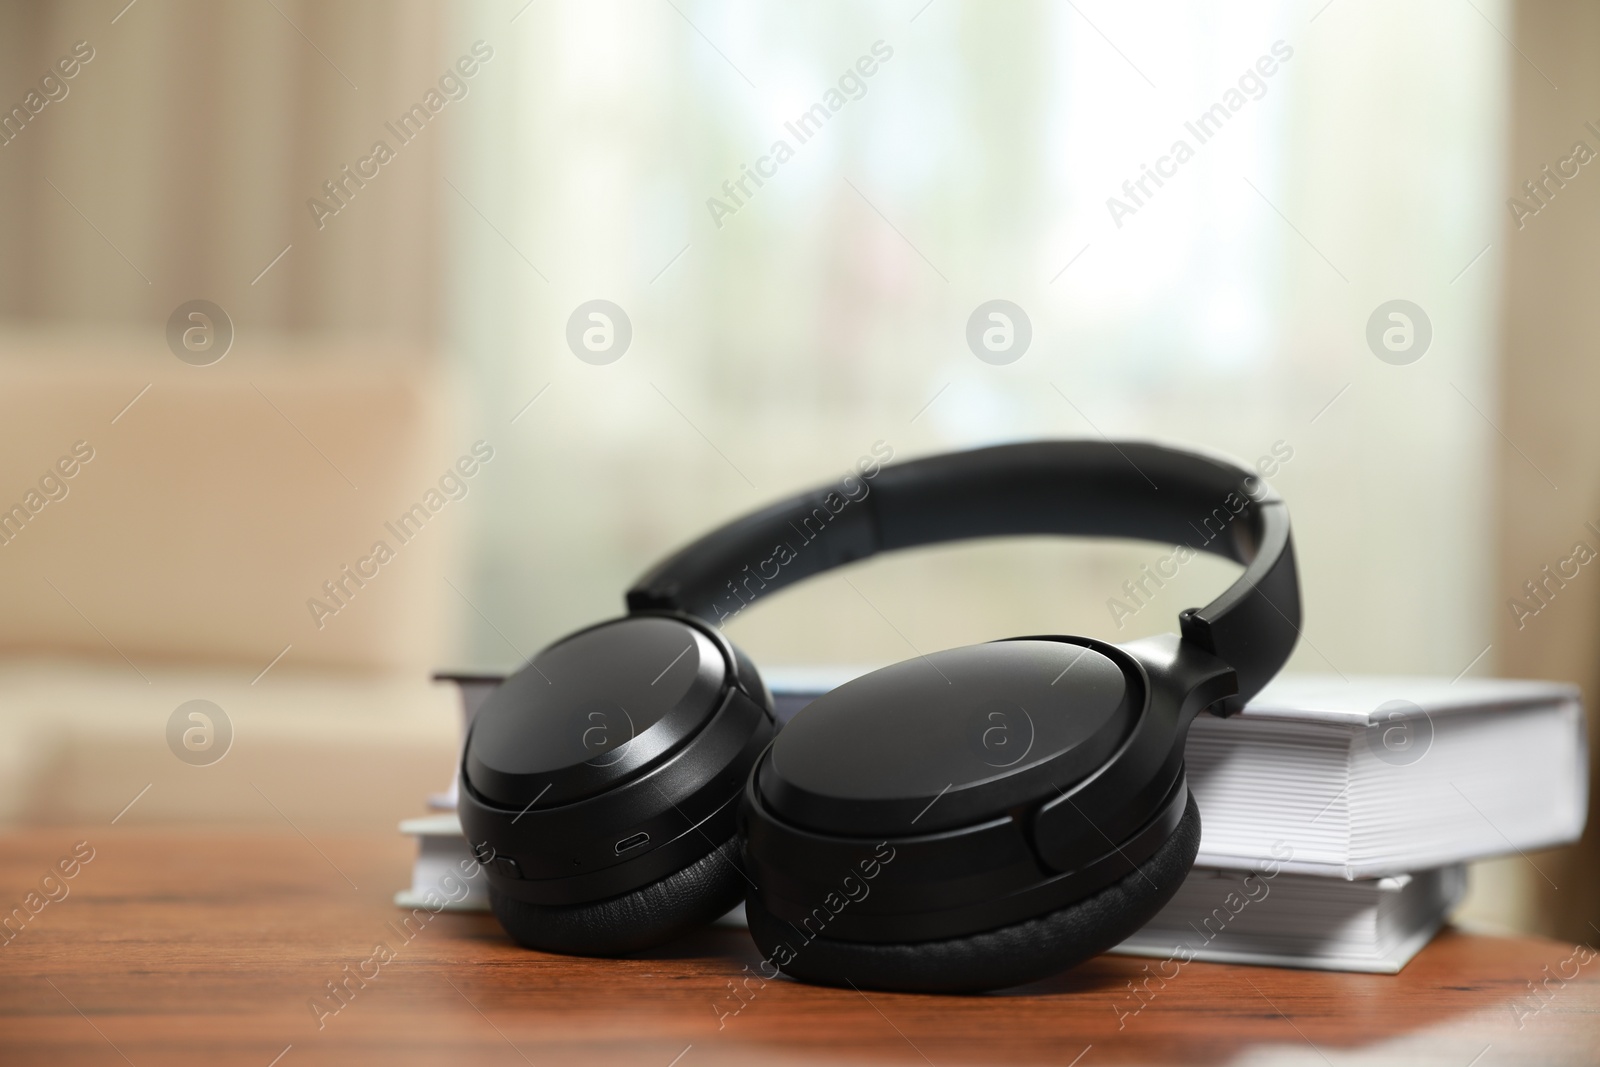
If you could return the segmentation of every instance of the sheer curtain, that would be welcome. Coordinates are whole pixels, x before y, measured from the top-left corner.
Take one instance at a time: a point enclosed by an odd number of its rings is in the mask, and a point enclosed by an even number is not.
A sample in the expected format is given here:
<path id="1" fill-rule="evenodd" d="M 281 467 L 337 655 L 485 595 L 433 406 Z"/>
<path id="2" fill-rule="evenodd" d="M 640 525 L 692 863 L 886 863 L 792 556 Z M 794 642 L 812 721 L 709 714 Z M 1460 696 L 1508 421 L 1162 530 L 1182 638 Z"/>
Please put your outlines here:
<path id="1" fill-rule="evenodd" d="M 629 2 L 477 8 L 460 16 L 459 37 L 486 37 L 501 53 L 451 159 L 451 330 L 472 371 L 480 418 L 506 457 L 504 491 L 486 504 L 471 571 L 470 656 L 504 664 L 573 626 L 617 611 L 625 583 L 657 555 L 716 521 L 846 468 L 880 441 L 901 457 L 1039 435 L 1151 435 L 1223 449 L 1250 462 L 1279 453 L 1275 483 L 1294 508 L 1308 621 L 1294 670 L 1458 673 L 1491 639 L 1488 524 L 1496 281 L 1497 186 L 1502 148 L 1505 46 L 1479 15 L 1447 5 L 1237 4 L 1226 11 L 1163 5 L 741 5 Z M 1197 560 L 1130 619 L 1109 607 L 1155 548 L 1034 541 L 914 552 L 788 592 L 736 621 L 731 632 L 765 662 L 875 662 L 1004 633 L 1059 630 L 1118 636 L 1165 630 L 1228 569 Z M 1367 342 L 1368 318 L 1397 298 L 1420 305 L 1432 329 L 1427 354 L 1406 366 L 1381 360 Z M 578 358 L 565 339 L 572 312 L 595 298 L 620 306 L 633 332 L 621 359 L 601 365 Z M 968 318 L 993 298 L 1022 308 L 1032 341 L 1013 363 L 984 362 L 967 345 Z"/>
<path id="2" fill-rule="evenodd" d="M 106 329 L 159 329 L 177 304 L 200 296 L 219 302 L 248 334 L 343 332 L 431 345 L 440 331 L 437 146 L 424 140 L 361 195 L 362 206 L 319 230 L 306 203 L 385 132 L 383 125 L 438 79 L 442 12 L 430 3 L 363 0 L 333 5 L 287 0 L 274 4 L 220 4 L 191 0 L 127 6 L 69 0 L 51 5 L 0 5 L 0 107 L 9 114 L 76 43 L 92 56 L 64 86 L 65 94 L 0 143 L 0 221 L 7 255 L 0 257 L 0 318 Z"/>

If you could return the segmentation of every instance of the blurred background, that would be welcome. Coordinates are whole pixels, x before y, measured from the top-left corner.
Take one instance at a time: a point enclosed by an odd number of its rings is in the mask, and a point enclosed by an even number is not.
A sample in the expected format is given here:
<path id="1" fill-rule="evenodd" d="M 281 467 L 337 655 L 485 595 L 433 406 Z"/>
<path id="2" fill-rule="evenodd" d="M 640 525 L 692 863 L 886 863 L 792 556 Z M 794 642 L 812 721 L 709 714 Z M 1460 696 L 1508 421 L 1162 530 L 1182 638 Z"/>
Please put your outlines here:
<path id="1" fill-rule="evenodd" d="M 1276 461 L 1298 541 L 1307 626 L 1290 671 L 1510 676 L 1600 683 L 1600 580 L 1584 574 L 1531 618 L 1509 603 L 1579 541 L 1600 547 L 1600 365 L 1592 355 L 1600 187 L 1575 145 L 1600 146 L 1600 14 L 1584 3 L 1315 1 L 1209 5 L 931 2 L 738 4 L 685 0 L 425 2 L 86 0 L 0 3 L 0 799 L 6 824 L 117 819 L 386 831 L 450 778 L 456 697 L 428 679 L 435 668 L 506 671 L 567 630 L 619 612 L 624 587 L 653 560 L 713 524 L 888 450 L 897 458 L 1039 436 L 1151 436 Z M 728 633 L 763 665 L 876 664 L 1014 632 L 1067 632 L 1119 639 L 1164 631 L 1229 576 L 1229 564 L 1198 559 L 1131 618 L 1107 607 L 1160 546 L 1020 540 L 906 553 L 803 585 L 739 616 Z M 1465 913 L 1486 924 L 1585 938 L 1600 875 L 1592 834 L 1576 849 L 1480 867 Z M 174 708 L 199 698 L 227 712 L 230 758 L 202 769 L 173 760 L 165 732 Z M 1001 355 L 969 346 L 969 320 L 990 300 L 1010 301 L 1013 344 Z M 1396 300 L 1414 331 L 1400 352 L 1376 341 Z"/>

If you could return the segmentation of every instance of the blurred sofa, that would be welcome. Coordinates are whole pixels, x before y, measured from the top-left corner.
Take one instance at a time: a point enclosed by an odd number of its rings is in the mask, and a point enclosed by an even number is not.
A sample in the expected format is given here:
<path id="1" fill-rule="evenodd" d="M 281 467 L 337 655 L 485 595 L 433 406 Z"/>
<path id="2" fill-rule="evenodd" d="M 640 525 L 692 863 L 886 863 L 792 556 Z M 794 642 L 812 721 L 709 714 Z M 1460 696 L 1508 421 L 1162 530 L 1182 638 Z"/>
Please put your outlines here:
<path id="1" fill-rule="evenodd" d="M 271 339 L 241 335 L 221 362 L 200 368 L 174 358 L 161 334 L 7 330 L 0 332 L 0 604 L 0 816 L 0 822 L 109 822 L 138 794 L 122 819 L 294 823 L 303 827 L 387 826 L 418 809 L 427 793 L 448 784 L 457 741 L 454 693 L 427 680 L 450 655 L 461 603 L 447 581 L 468 514 L 456 503 L 421 521 L 414 510 L 471 446 L 455 434 L 456 391 L 429 353 L 363 338 Z M 169 748 L 167 725 L 179 704 L 206 699 L 223 709 L 234 734 L 226 757 L 205 767 L 185 763 Z M 349 572 L 382 540 L 393 555 L 363 580 Z M 405 542 L 385 527 L 410 513 Z"/>

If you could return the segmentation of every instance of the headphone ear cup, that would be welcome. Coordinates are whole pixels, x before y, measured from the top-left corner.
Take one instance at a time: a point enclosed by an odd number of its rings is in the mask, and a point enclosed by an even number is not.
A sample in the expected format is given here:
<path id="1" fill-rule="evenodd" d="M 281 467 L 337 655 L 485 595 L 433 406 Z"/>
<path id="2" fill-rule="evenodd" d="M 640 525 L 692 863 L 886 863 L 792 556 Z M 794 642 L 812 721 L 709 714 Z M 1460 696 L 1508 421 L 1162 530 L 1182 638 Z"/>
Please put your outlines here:
<path id="1" fill-rule="evenodd" d="M 981 933 L 943 940 L 903 944 L 873 944 L 835 940 L 822 936 L 803 941 L 792 927 L 765 909 L 754 894 L 746 901 L 750 932 L 767 960 L 789 959 L 780 969 L 793 978 L 818 984 L 928 993 L 971 993 L 1013 986 L 1049 977 L 1109 949 L 1133 934 L 1169 902 L 1191 869 L 1198 853 L 1201 827 L 1198 809 L 1191 792 L 1182 818 L 1170 836 L 1147 860 L 1117 881 L 1078 902 L 1042 916 Z"/>
<path id="2" fill-rule="evenodd" d="M 490 887 L 491 908 L 502 926 L 515 941 L 526 948 L 571 955 L 617 957 L 650 948 L 710 922 L 732 909 L 743 898 L 747 885 L 739 863 L 739 839 L 730 838 L 696 862 L 653 883 L 609 899 L 584 904 L 549 906 L 526 903 Z"/>
<path id="3" fill-rule="evenodd" d="M 512 940 L 531 949 L 582 956 L 619 956 L 653 947 L 720 916 L 738 904 L 747 888 L 737 830 L 739 801 L 750 771 L 776 731 L 768 692 L 753 665 L 718 632 L 692 619 L 645 613 L 590 627 L 553 644 L 494 691 L 479 710 L 463 753 L 459 813 L 465 836 L 485 868 L 492 911 Z"/>

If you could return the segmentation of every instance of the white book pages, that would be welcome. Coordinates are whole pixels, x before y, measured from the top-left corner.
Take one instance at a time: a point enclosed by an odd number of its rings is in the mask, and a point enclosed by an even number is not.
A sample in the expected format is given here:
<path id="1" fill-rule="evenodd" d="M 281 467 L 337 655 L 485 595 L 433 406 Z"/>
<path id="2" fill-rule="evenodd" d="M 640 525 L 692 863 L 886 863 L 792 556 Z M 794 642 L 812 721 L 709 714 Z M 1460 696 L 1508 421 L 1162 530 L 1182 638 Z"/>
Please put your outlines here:
<path id="1" fill-rule="evenodd" d="M 1196 867 L 1170 903 L 1148 924 L 1112 952 L 1160 959 L 1151 973 L 1169 979 L 1189 960 L 1396 974 L 1434 934 L 1466 891 L 1465 867 L 1456 866 L 1379 879 L 1349 881 L 1297 874 L 1265 865 L 1253 871 Z"/>
<path id="2" fill-rule="evenodd" d="M 441 910 L 464 911 L 485 911 L 489 909 L 487 878 L 480 872 L 474 877 L 465 876 L 464 871 L 477 869 L 473 855 L 463 833 L 458 816 L 454 812 L 402 821 L 399 828 L 404 833 L 417 836 L 418 854 L 413 867 L 411 886 L 395 893 L 395 904 L 405 908 L 429 907 L 443 901 Z"/>
<path id="3" fill-rule="evenodd" d="M 1202 814 L 1201 864 L 1242 869 L 1274 856 L 1274 846 L 1293 848 L 1284 869 L 1347 878 L 1375 877 L 1566 843 L 1581 835 L 1587 812 L 1587 751 L 1583 713 L 1572 686 L 1489 680 L 1361 679 L 1284 679 L 1238 716 L 1225 720 L 1203 715 L 1193 725 L 1185 754 L 1189 780 Z"/>

